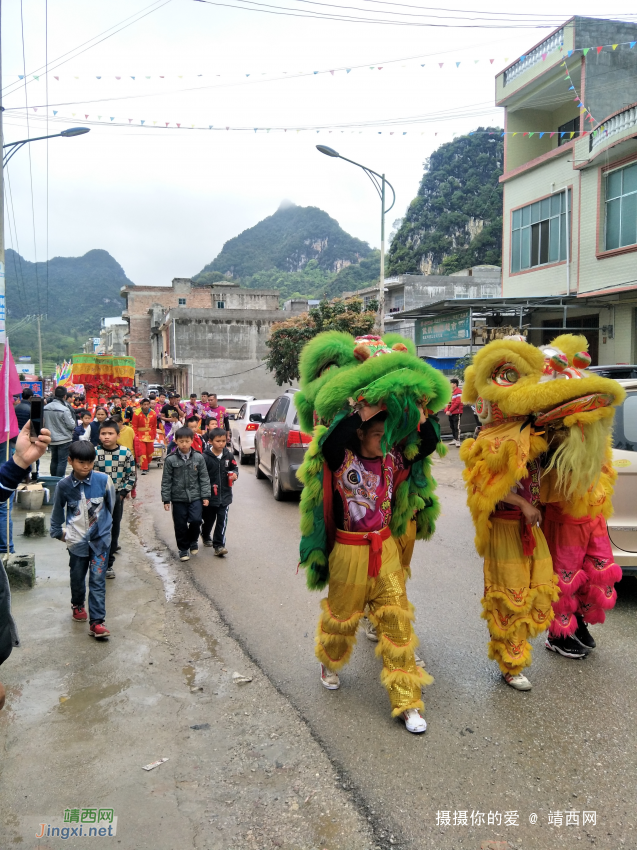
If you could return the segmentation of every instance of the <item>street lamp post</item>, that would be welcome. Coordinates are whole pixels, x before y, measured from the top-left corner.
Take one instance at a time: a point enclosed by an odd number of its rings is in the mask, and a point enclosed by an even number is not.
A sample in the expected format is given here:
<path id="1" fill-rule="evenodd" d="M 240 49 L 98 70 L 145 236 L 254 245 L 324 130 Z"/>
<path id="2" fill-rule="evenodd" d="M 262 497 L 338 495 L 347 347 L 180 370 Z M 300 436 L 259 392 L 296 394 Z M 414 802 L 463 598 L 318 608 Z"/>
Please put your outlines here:
<path id="1" fill-rule="evenodd" d="M 72 137 L 88 133 L 91 128 L 81 127 L 70 128 L 59 133 L 40 137 L 35 137 L 4 144 L 3 137 L 1 95 L 0 96 L 0 143 L 2 143 L 3 155 L 2 171 L 0 171 L 0 348 L 2 348 L 2 357 L 4 357 L 4 345 L 6 341 L 6 296 L 5 263 L 4 216 L 4 193 L 3 170 L 15 153 L 28 143 L 40 140 L 59 137 Z M 39 317 L 38 319 L 38 332 L 39 328 Z"/>
<path id="2" fill-rule="evenodd" d="M 384 174 L 380 174 L 357 162 L 342 156 L 332 148 L 322 145 L 317 145 L 317 150 L 328 156 L 342 159 L 361 168 L 371 180 L 381 200 L 381 247 L 379 293 L 379 323 L 381 336 L 384 332 L 385 322 L 385 271 L 384 267 L 385 253 L 385 215 L 393 208 L 396 199 L 395 190 Z M 393 196 L 392 204 L 385 210 L 386 185 L 390 186 Z"/>

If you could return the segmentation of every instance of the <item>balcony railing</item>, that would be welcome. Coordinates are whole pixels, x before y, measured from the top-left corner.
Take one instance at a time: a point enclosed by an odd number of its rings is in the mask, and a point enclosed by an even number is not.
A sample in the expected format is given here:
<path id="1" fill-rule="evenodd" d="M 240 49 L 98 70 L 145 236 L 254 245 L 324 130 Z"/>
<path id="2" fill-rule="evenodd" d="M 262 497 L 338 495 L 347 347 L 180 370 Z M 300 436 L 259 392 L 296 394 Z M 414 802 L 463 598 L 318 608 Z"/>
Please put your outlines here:
<path id="1" fill-rule="evenodd" d="M 628 129 L 637 127 L 637 106 L 634 105 L 612 117 L 599 126 L 590 136 L 590 151 L 592 152 L 599 146 L 604 144 L 610 138 L 619 134 Z"/>
<path id="2" fill-rule="evenodd" d="M 545 60 L 548 53 L 563 46 L 564 30 L 560 29 L 539 45 L 530 52 L 521 57 L 517 62 L 504 72 L 504 86 L 508 85 L 521 74 L 536 64 Z"/>

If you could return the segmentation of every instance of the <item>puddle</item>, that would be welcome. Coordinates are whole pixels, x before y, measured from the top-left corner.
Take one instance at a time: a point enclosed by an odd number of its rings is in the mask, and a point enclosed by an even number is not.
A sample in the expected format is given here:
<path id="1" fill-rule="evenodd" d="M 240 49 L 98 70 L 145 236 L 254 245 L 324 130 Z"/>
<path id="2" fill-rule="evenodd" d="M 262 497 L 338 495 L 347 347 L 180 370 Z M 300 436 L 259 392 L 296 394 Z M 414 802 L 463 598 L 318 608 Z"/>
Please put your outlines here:
<path id="1" fill-rule="evenodd" d="M 217 647 L 219 642 L 210 636 L 200 618 L 195 615 L 190 609 L 191 602 L 181 601 L 175 603 L 183 619 L 193 630 L 197 635 L 203 639 L 212 658 L 218 658 Z M 194 660 L 199 660 L 202 656 L 196 652 L 192 653 Z"/>
<path id="2" fill-rule="evenodd" d="M 152 565 L 155 572 L 159 575 L 163 582 L 165 595 L 167 601 L 171 601 L 175 594 L 175 590 L 176 586 L 173 578 L 174 574 L 163 557 L 156 552 L 149 550 L 144 547 L 145 553 Z"/>
<path id="3" fill-rule="evenodd" d="M 191 665 L 187 665 L 182 668 L 182 671 L 185 677 L 186 683 L 189 688 L 194 686 L 196 675 L 196 669 Z"/>
<path id="4" fill-rule="evenodd" d="M 70 694 L 64 694 L 59 697 L 59 710 L 65 714 L 79 715 L 83 714 L 90 719 L 92 724 L 103 721 L 110 706 L 104 705 L 104 701 L 121 693 L 130 685 L 130 679 L 116 683 L 92 685 Z"/>
<path id="5" fill-rule="evenodd" d="M 165 595 L 167 601 L 171 601 L 175 594 L 176 585 L 175 584 L 176 573 L 170 567 L 165 557 L 154 550 L 150 549 L 142 538 L 140 532 L 140 527 L 142 520 L 139 510 L 141 507 L 138 500 L 134 503 L 129 523 L 131 531 L 140 541 L 147 557 L 151 563 L 154 570 L 159 576 L 163 582 Z"/>

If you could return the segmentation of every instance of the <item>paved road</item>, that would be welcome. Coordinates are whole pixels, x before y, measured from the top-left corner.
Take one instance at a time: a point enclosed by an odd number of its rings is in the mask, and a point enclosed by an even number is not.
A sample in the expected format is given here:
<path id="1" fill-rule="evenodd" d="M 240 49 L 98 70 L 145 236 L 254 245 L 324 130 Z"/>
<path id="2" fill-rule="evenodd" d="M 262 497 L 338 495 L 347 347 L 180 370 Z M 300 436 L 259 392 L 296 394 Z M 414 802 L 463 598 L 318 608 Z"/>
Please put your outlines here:
<path id="1" fill-rule="evenodd" d="M 274 502 L 269 482 L 255 480 L 253 467 L 242 467 L 229 520 L 227 558 L 217 560 L 208 549 L 181 567 L 190 573 L 198 590 L 212 602 L 256 663 L 307 721 L 374 826 L 379 844 L 436 850 L 451 848 L 570 848 L 591 845 L 602 848 L 637 847 L 637 809 L 635 804 L 637 672 L 635 648 L 636 583 L 629 579 L 622 584 L 618 606 L 605 626 L 592 627 L 599 647 L 585 662 L 568 661 L 545 651 L 542 640 L 535 640 L 535 660 L 529 674 L 535 689 L 520 694 L 502 685 L 496 665 L 486 658 L 486 626 L 480 618 L 481 564 L 473 549 L 473 531 L 459 479 L 459 463 L 456 455 L 437 464 L 443 510 L 434 541 L 416 544 L 409 595 L 417 610 L 417 631 L 428 670 L 436 680 L 425 692 L 427 735 L 414 737 L 389 716 L 388 701 L 379 680 L 380 664 L 362 633 L 339 692 L 329 693 L 320 686 L 313 649 L 319 597 L 306 589 L 303 573 L 295 574 L 298 557 L 298 501 Z M 145 505 L 155 519 L 158 535 L 174 550 L 174 538 L 158 498 L 159 472 L 153 472 L 142 481 Z M 549 825 L 549 812 L 579 812 L 580 825 Z M 596 812 L 596 826 L 582 825 L 583 810 Z M 519 825 L 504 825 L 505 812 L 518 812 Z M 485 825 L 471 826 L 471 812 L 484 813 Z M 438 825 L 438 812 L 451 812 L 451 825 Z M 467 813 L 468 824 L 454 823 L 454 812 Z"/>

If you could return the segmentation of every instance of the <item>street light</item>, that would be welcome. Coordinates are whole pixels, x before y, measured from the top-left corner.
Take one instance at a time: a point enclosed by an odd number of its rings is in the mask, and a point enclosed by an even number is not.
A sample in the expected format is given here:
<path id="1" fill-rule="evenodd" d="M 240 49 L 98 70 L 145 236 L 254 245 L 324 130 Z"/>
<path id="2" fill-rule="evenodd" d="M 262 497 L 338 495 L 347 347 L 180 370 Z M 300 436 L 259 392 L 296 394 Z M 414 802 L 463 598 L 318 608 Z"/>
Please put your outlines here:
<path id="1" fill-rule="evenodd" d="M 342 159 L 361 168 L 371 180 L 381 200 L 381 246 L 379 296 L 380 334 L 384 334 L 385 288 L 384 260 L 385 256 L 385 215 L 393 208 L 396 199 L 394 187 L 386 179 L 384 174 L 381 175 L 361 164 L 342 156 L 332 148 L 324 145 L 316 145 L 317 150 L 327 156 Z M 385 210 L 385 184 L 391 188 L 393 196 L 392 204 Z"/>
<path id="2" fill-rule="evenodd" d="M 3 167 L 5 167 L 13 155 L 26 144 L 35 141 L 58 137 L 72 137 L 85 134 L 90 132 L 90 128 L 82 127 L 77 127 L 68 129 L 56 134 L 39 137 L 35 137 L 10 143 L 3 145 L 3 149 L 9 149 L 3 158 Z"/>

